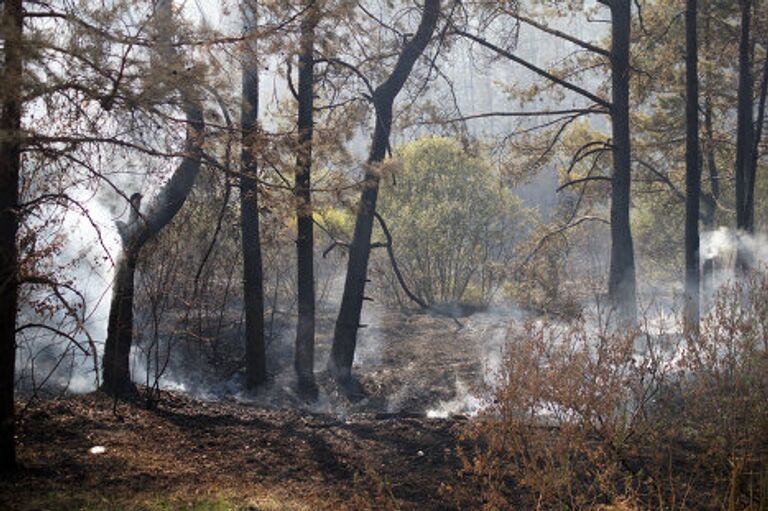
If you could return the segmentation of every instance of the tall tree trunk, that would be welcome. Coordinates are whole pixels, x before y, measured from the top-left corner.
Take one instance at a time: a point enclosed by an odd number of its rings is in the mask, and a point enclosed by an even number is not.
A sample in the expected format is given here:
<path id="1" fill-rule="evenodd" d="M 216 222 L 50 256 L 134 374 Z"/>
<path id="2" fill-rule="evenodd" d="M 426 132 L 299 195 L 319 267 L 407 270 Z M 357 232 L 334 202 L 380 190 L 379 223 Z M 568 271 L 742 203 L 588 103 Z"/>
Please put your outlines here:
<path id="1" fill-rule="evenodd" d="M 0 122 L 0 473 L 16 469 L 14 399 L 15 357 L 15 337 L 17 306 L 17 272 L 18 258 L 16 240 L 18 225 L 17 211 L 20 168 L 21 88 L 22 72 L 22 0 L 6 0 L 3 7 L 2 24 L 5 59 L 3 65 Z"/>
<path id="2" fill-rule="evenodd" d="M 760 144 L 765 117 L 766 105 L 766 101 L 768 98 L 768 55 L 766 55 L 763 64 L 762 76 L 760 86 L 756 121 L 755 119 L 754 139 L 751 157 L 750 172 L 748 180 L 749 184 L 746 191 L 745 207 L 747 211 L 747 232 L 754 233 L 754 215 L 755 211 L 754 206 L 754 195 L 757 175 L 758 161 L 760 154 Z M 764 43 L 768 43 L 767 39 Z"/>
<path id="3" fill-rule="evenodd" d="M 259 83 L 255 33 L 257 1 L 247 0 L 243 2 L 243 12 L 246 28 L 246 50 L 243 56 L 242 73 L 241 125 L 242 129 L 242 150 L 241 154 L 242 174 L 240 181 L 241 228 L 243 255 L 243 277 L 245 316 L 245 340 L 246 384 L 248 388 L 252 389 L 264 383 L 267 379 L 266 364 L 266 346 L 264 334 L 264 310 L 263 273 L 260 234 L 257 177 L 258 167 L 255 156 L 258 140 Z"/>
<path id="4" fill-rule="evenodd" d="M 713 110 L 711 94 L 712 79 L 711 67 L 708 65 L 706 75 L 706 87 L 704 113 L 704 125 L 706 145 L 706 158 L 710 184 L 710 192 L 706 195 L 705 208 L 703 219 L 703 226 L 706 231 L 710 232 L 714 230 L 715 226 L 717 204 L 720 198 L 720 179 L 716 159 L 713 122 Z M 705 296 L 709 296 L 714 288 L 714 278 L 715 260 L 711 258 L 704 261 L 702 272 L 702 285 Z M 711 28 L 710 3 L 705 1 L 704 24 L 704 40 L 706 59 L 711 57 Z"/>
<path id="5" fill-rule="evenodd" d="M 697 0 L 687 0 L 686 7 L 686 148 L 686 210 L 685 233 L 685 315 L 688 326 L 697 331 L 700 317 L 700 292 L 699 221 L 701 185 L 699 149 L 699 136 L 698 99 L 699 93 L 698 74 L 697 17 Z"/>
<path id="6" fill-rule="evenodd" d="M 394 100 L 404 85 L 414 65 L 428 44 L 436 27 L 440 9 L 440 0 L 426 0 L 417 32 L 405 45 L 391 74 L 374 92 L 373 101 L 376 117 L 375 127 L 363 184 L 363 189 L 357 211 L 356 222 L 352 242 L 349 248 L 349 258 L 343 296 L 335 327 L 333 343 L 328 366 L 331 373 L 352 398 L 359 397 L 362 390 L 352 377 L 352 368 L 366 283 L 373 224 L 379 187 L 378 164 L 384 160 L 389 143 Z"/>
<path id="7" fill-rule="evenodd" d="M 130 354 L 132 342 L 133 307 L 135 270 L 137 264 L 136 255 L 124 250 L 123 254 L 116 263 L 116 273 L 114 279 L 114 287 L 108 323 L 108 332 L 103 361 L 103 388 L 114 394 L 127 395 L 134 393 L 136 389 L 132 381 L 130 373 Z"/>
<path id="8" fill-rule="evenodd" d="M 314 376 L 315 308 L 314 269 L 314 244 L 311 193 L 312 141 L 313 133 L 314 56 L 315 29 L 319 14 L 316 1 L 310 0 L 301 25 L 301 36 L 299 58 L 298 95 L 298 143 L 294 193 L 296 200 L 297 230 L 297 275 L 298 315 L 294 364 L 297 377 L 299 394 L 305 398 L 313 400 L 317 398 L 317 389 Z"/>
<path id="9" fill-rule="evenodd" d="M 112 393 L 123 395 L 134 393 L 136 389 L 130 375 L 130 352 L 132 344 L 134 281 L 138 255 L 138 251 L 131 246 L 131 241 L 127 235 L 127 228 L 138 230 L 141 219 L 139 214 L 142 196 L 136 192 L 130 199 L 131 206 L 128 224 L 124 227 L 118 223 L 123 245 L 123 252 L 117 260 L 108 323 L 108 330 L 103 361 L 103 388 L 108 390 Z"/>
<path id="10" fill-rule="evenodd" d="M 606 4 L 611 8 L 612 22 L 612 43 L 611 54 L 612 86 L 612 105 L 611 109 L 612 127 L 613 163 L 611 213 L 611 253 L 609 279 L 609 296 L 612 303 L 624 321 L 635 322 L 637 313 L 636 282 L 633 243 L 630 224 L 631 154 L 629 103 L 631 4 L 630 0 L 612 0 Z"/>
<path id="11" fill-rule="evenodd" d="M 739 69 L 737 115 L 736 166 L 736 226 L 740 236 L 752 230 L 751 219 L 753 215 L 749 210 L 748 198 L 749 190 L 755 185 L 751 178 L 754 174 L 751 168 L 754 160 L 752 155 L 753 147 L 753 93 L 750 52 L 751 0 L 741 0 L 741 23 L 739 53 Z M 751 266 L 751 256 L 742 243 L 738 243 L 736 263 L 738 271 L 745 273 Z"/>
<path id="12" fill-rule="evenodd" d="M 136 392 L 129 369 L 133 327 L 132 315 L 135 266 L 146 243 L 168 225 L 183 205 L 193 186 L 201 166 L 204 123 L 202 106 L 181 73 L 177 72 L 179 82 L 175 84 L 179 89 L 187 122 L 184 152 L 184 157 L 172 176 L 162 187 L 144 214 L 139 213 L 141 195 L 135 194 L 131 197 L 131 212 L 128 224 L 118 223 L 118 229 L 122 242 L 123 252 L 119 258 L 114 283 L 103 363 L 103 378 L 102 389 L 106 392 L 117 395 Z M 172 1 L 161 0 L 156 5 L 158 33 L 165 34 L 172 26 Z M 159 38 L 158 50 L 165 64 L 183 69 L 167 41 L 167 35 Z"/>

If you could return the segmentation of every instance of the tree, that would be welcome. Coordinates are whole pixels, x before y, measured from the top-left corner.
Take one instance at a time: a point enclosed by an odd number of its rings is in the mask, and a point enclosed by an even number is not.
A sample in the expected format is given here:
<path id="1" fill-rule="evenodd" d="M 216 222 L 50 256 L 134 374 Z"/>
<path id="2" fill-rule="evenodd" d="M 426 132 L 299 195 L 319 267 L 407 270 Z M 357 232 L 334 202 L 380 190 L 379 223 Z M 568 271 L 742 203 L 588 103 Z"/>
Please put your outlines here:
<path id="1" fill-rule="evenodd" d="M 499 181 L 483 157 L 466 155 L 465 149 L 454 139 L 426 136 L 397 148 L 391 165 L 396 169 L 396 183 L 383 185 L 379 209 L 390 230 L 399 267 L 412 292 L 426 305 L 487 305 L 504 280 L 505 271 L 514 256 L 515 243 L 525 235 L 528 227 L 520 199 L 512 194 Z M 399 294 L 397 282 L 388 287 L 392 294 Z"/>
<path id="2" fill-rule="evenodd" d="M 0 171 L 0 472 L 13 470 L 16 466 L 14 401 L 17 295 L 17 268 L 18 258 L 16 246 L 16 236 L 18 228 L 17 210 L 19 198 L 19 189 L 21 142 L 20 138 L 21 118 L 22 56 L 22 32 L 23 16 L 21 0 L 9 0 L 4 2 L 2 16 L 2 38 L 4 45 L 4 60 L 2 70 L 2 95 L 0 99 Z"/>
<path id="3" fill-rule="evenodd" d="M 240 191 L 241 216 L 240 220 L 243 251 L 243 283 L 245 311 L 246 386 L 253 389 L 267 380 L 266 363 L 266 345 L 264 335 L 264 306 L 263 275 L 259 217 L 258 189 L 257 184 L 258 164 L 255 156 L 258 139 L 259 82 L 256 38 L 257 1 L 247 0 L 243 4 L 243 13 L 246 29 L 246 51 L 243 56 L 241 115 L 242 141 Z"/>
<path id="4" fill-rule="evenodd" d="M 609 297 L 625 320 L 634 321 L 637 313 L 636 282 L 633 241 L 631 231 L 629 214 L 631 202 L 631 150 L 629 101 L 630 79 L 630 50 L 631 4 L 630 0 L 599 0 L 610 8 L 612 17 L 610 62 L 611 60 L 612 102 L 611 106 L 613 170 L 611 185 L 611 252 L 609 276 Z"/>
<path id="5" fill-rule="evenodd" d="M 704 210 L 702 216 L 702 227 L 707 231 L 713 231 L 715 227 L 717 206 L 721 196 L 720 175 L 717 163 L 715 137 L 714 131 L 713 80 L 712 66 L 708 66 L 705 74 L 704 111 L 704 151 L 706 155 L 706 163 L 710 192 L 702 194 Z M 711 58 L 712 42 L 711 6 L 709 1 L 704 4 L 704 51 L 707 59 Z M 714 259 L 709 258 L 704 261 L 701 271 L 702 288 L 706 296 L 713 290 L 714 264 Z"/>
<path id="6" fill-rule="evenodd" d="M 736 196 L 736 225 L 737 229 L 746 233 L 751 233 L 753 228 L 752 219 L 748 198 L 749 190 L 753 185 L 752 157 L 754 129 L 753 124 L 753 88 L 750 53 L 751 45 L 750 32 L 752 1 L 748 0 L 740 0 L 741 16 L 740 36 L 738 60 L 739 64 L 738 92 L 737 97 L 737 125 L 735 174 L 736 178 L 735 192 Z M 737 265 L 740 270 L 744 271 L 749 267 L 748 256 L 740 246 L 737 256 Z"/>
<path id="7" fill-rule="evenodd" d="M 297 282 L 298 314 L 294 363 L 300 395 L 312 400 L 316 399 L 317 393 L 314 376 L 315 309 L 313 212 L 311 194 L 312 143 L 314 116 L 314 50 L 315 28 L 318 22 L 319 10 L 316 0 L 308 0 L 301 24 L 297 94 L 298 104 L 298 138 L 294 192 L 296 200 L 297 234 L 296 244 L 297 256 Z"/>
<path id="8" fill-rule="evenodd" d="M 739 232 L 751 235 L 754 231 L 754 196 L 760 141 L 765 114 L 766 92 L 768 88 L 768 55 L 765 59 L 763 75 L 760 87 L 760 95 L 757 120 L 753 121 L 754 99 L 751 52 L 755 42 L 751 38 L 752 9 L 759 3 L 750 0 L 740 0 L 741 18 L 739 50 L 739 72 L 737 102 L 736 173 L 736 227 Z M 752 267 L 751 255 L 744 246 L 740 245 L 737 252 L 737 268 L 743 272 Z"/>
<path id="9" fill-rule="evenodd" d="M 631 6 L 630 0 L 599 0 L 611 11 L 611 52 L 524 17 L 514 12 L 508 12 L 513 18 L 598 55 L 608 58 L 610 62 L 612 98 L 610 102 L 591 92 L 555 74 L 551 73 L 480 37 L 463 30 L 457 29 L 458 34 L 471 40 L 507 59 L 519 64 L 549 81 L 589 100 L 594 106 L 562 112 L 544 112 L 548 114 L 572 113 L 571 117 L 608 112 L 612 122 L 612 137 L 608 146 L 613 154 L 613 170 L 610 178 L 611 188 L 611 249 L 608 285 L 609 299 L 625 321 L 635 321 L 637 307 L 635 265 L 630 219 L 631 166 L 632 160 L 629 113 Z M 592 142 L 576 154 L 575 161 L 605 151 L 598 142 Z M 604 176 L 590 176 L 587 180 L 606 180 Z M 585 180 L 577 180 L 567 185 L 583 183 Z M 537 113 L 531 112 L 525 114 L 532 116 Z"/>
<path id="10" fill-rule="evenodd" d="M 373 92 L 372 98 L 375 114 L 375 126 L 359 202 L 352 242 L 349 248 L 347 271 L 341 305 L 335 326 L 331 355 L 328 364 L 329 371 L 351 397 L 359 396 L 361 390 L 352 378 L 352 368 L 366 284 L 372 232 L 379 186 L 378 166 L 386 157 L 392 125 L 394 100 L 403 87 L 418 59 L 428 44 L 436 27 L 440 11 L 440 0 L 426 0 L 417 31 L 405 44 L 391 73 Z"/>
<path id="11" fill-rule="evenodd" d="M 701 178 L 699 148 L 699 95 L 698 72 L 697 15 L 697 0 L 686 0 L 686 22 L 685 26 L 686 36 L 686 209 L 685 232 L 685 310 L 686 323 L 696 330 L 699 322 L 700 294 L 699 221 L 700 213 Z"/>
<path id="12" fill-rule="evenodd" d="M 193 186 L 201 166 L 204 123 L 202 106 L 193 89 L 183 79 L 183 64 L 179 61 L 167 36 L 158 36 L 158 52 L 171 68 L 170 76 L 179 77 L 172 85 L 178 88 L 187 124 L 183 159 L 170 178 L 163 186 L 144 213 L 140 212 L 141 196 L 134 194 L 131 198 L 131 211 L 128 223 L 118 225 L 123 251 L 117 262 L 103 362 L 103 388 L 106 392 L 118 395 L 135 392 L 135 387 L 131 379 L 129 363 L 133 332 L 133 304 L 135 271 L 141 251 L 147 241 L 158 234 L 173 218 L 182 206 Z M 156 5 L 156 26 L 159 34 L 165 33 L 173 25 L 171 0 L 161 0 Z"/>

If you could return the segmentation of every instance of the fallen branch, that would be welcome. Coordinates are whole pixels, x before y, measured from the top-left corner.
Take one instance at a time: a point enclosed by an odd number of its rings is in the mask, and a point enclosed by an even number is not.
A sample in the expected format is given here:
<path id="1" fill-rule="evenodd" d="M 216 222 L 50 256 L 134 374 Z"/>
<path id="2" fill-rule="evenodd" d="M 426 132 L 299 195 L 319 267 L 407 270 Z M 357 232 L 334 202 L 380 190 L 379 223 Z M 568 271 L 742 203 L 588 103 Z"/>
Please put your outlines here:
<path id="1" fill-rule="evenodd" d="M 430 308 L 429 305 L 410 290 L 405 282 L 396 260 L 393 248 L 393 239 L 389 230 L 384 220 L 378 212 L 374 212 L 374 216 L 381 227 L 387 241 L 383 244 L 387 251 L 395 275 L 402 289 L 408 297 L 423 309 L 432 311 L 439 315 L 452 319 L 457 325 L 460 330 L 464 325 L 454 316 L 450 314 Z"/>

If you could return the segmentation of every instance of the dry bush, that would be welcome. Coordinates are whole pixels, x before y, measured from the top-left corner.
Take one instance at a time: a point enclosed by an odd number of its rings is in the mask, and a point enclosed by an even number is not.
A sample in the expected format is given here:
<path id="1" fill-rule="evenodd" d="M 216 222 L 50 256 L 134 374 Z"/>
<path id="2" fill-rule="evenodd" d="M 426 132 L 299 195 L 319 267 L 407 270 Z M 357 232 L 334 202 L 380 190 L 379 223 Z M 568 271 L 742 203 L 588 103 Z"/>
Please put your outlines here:
<path id="1" fill-rule="evenodd" d="M 580 320 L 568 325 L 540 321 L 530 323 L 512 332 L 492 405 L 466 432 L 469 447 L 462 453 L 464 468 L 481 486 L 484 509 L 767 509 L 768 496 L 768 275 L 757 275 L 749 284 L 723 289 L 697 333 L 665 332 L 646 321 L 637 329 L 613 329 L 608 322 Z"/>

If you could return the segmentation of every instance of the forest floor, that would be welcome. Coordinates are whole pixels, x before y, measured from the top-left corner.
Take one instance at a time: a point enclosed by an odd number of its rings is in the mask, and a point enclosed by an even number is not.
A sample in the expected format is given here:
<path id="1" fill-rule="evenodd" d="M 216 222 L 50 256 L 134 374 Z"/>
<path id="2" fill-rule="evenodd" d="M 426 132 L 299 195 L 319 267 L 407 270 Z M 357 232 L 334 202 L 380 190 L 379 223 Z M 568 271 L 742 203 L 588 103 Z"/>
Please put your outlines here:
<path id="1" fill-rule="evenodd" d="M 358 414 L 342 419 L 296 410 L 269 410 L 237 403 L 203 402 L 178 394 L 166 394 L 156 409 L 148 410 L 139 403 L 117 403 L 100 392 L 37 403 L 25 411 L 19 438 L 19 457 L 23 467 L 18 477 L 0 483 L 0 510 L 150 510 L 169 509 L 216 510 L 240 509 L 259 510 L 471 509 L 467 502 L 470 482 L 460 476 L 461 462 L 456 450 L 466 418 L 438 419 L 394 414 Z M 91 453 L 95 446 L 104 446 L 104 453 Z"/>
<path id="2" fill-rule="evenodd" d="M 359 404 L 348 403 L 334 391 L 327 374 L 317 373 L 322 398 L 318 407 L 297 407 L 286 381 L 275 381 L 269 399 L 242 400 L 240 396 L 223 395 L 213 399 L 176 392 L 164 392 L 153 410 L 141 400 L 117 403 L 100 392 L 19 403 L 20 415 L 18 441 L 22 469 L 16 479 L 0 482 L 0 510 L 166 510 L 170 509 L 213 510 L 411 510 L 476 509 L 480 506 L 476 483 L 462 475 L 461 438 L 494 365 L 498 363 L 499 346 L 505 336 L 504 318 L 488 314 L 465 318 L 460 329 L 450 320 L 422 315 L 383 317 L 362 335 L 355 369 L 371 396 Z M 318 358 L 324 357 L 328 348 L 326 340 L 318 341 Z M 104 447 L 104 453 L 91 453 L 96 446 Z"/>

